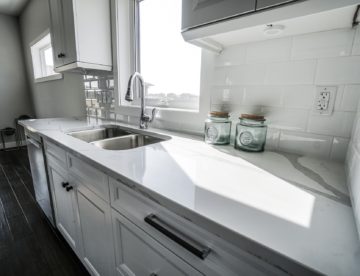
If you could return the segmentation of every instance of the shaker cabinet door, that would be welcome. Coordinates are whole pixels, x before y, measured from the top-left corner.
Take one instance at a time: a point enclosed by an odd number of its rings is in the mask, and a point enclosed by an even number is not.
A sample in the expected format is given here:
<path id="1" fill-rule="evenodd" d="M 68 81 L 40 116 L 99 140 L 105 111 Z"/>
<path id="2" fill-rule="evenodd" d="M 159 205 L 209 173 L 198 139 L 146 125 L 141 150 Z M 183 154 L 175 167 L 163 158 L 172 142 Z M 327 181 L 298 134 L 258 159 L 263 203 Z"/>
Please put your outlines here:
<path id="1" fill-rule="evenodd" d="M 49 0 L 50 15 L 51 35 L 52 44 L 53 52 L 54 67 L 56 68 L 62 66 L 64 62 L 63 56 L 64 52 L 64 43 L 63 24 L 62 13 L 63 15 L 62 8 L 62 1 L 54 0 Z"/>
<path id="2" fill-rule="evenodd" d="M 76 213 L 74 203 L 74 187 L 69 183 L 67 179 L 66 172 L 62 170 L 56 166 L 49 164 L 49 176 L 52 187 L 54 202 L 55 215 L 56 221 L 56 225 L 58 229 L 73 249 L 75 251 L 77 251 L 78 244 L 77 242 L 76 219 Z"/>
<path id="3" fill-rule="evenodd" d="M 79 235 L 81 238 L 81 257 L 84 264 L 93 275 L 98 275 L 105 276 L 112 275 L 112 269 L 114 265 L 114 252 L 112 238 L 112 230 L 110 209 L 110 205 L 86 188 L 82 184 L 78 183 L 77 198 L 79 217 Z"/>
<path id="4" fill-rule="evenodd" d="M 182 29 L 184 30 L 216 21 L 238 15 L 250 12 L 255 10 L 256 0 L 205 0 L 201 1 L 197 0 L 182 0 Z"/>
<path id="5" fill-rule="evenodd" d="M 64 36 L 64 54 L 63 61 L 64 65 L 72 63 L 77 61 L 77 54 L 75 34 L 74 16 L 73 1 L 77 1 L 75 0 L 61 0 L 63 8 L 63 12 L 62 16 L 63 24 L 64 32 L 63 30 Z"/>

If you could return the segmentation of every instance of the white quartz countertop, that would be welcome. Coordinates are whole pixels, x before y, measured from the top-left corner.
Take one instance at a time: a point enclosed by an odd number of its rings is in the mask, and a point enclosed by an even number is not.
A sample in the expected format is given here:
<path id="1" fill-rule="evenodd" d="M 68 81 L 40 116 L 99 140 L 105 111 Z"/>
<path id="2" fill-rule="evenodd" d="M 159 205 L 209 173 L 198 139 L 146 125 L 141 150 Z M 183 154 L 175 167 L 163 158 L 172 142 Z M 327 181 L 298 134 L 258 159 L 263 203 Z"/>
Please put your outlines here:
<path id="1" fill-rule="evenodd" d="M 27 129 L 37 132 L 42 136 L 70 149 L 79 156 L 129 181 L 147 189 L 160 197 L 165 198 L 180 208 L 200 217 L 212 223 L 257 243 L 305 266 L 327 275 L 360 275 L 360 245 L 356 230 L 348 193 L 343 165 L 339 163 L 277 152 L 247 153 L 238 151 L 229 146 L 209 146 L 198 138 L 166 131 L 150 129 L 152 131 L 170 136 L 171 140 L 130 150 L 114 151 L 104 150 L 70 136 L 66 132 L 78 129 L 94 127 L 102 122 L 91 122 L 86 119 L 74 119 L 52 119 L 30 120 L 21 122 Z M 215 226 L 211 231 L 219 231 Z"/>

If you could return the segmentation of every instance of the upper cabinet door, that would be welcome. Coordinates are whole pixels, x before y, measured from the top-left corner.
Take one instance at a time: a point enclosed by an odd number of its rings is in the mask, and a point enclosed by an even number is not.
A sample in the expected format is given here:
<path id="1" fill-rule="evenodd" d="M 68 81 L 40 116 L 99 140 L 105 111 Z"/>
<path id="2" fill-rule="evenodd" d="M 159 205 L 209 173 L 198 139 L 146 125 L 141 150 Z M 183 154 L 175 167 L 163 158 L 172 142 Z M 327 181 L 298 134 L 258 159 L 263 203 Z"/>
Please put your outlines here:
<path id="1" fill-rule="evenodd" d="M 72 63 L 77 61 L 76 45 L 75 34 L 74 17 L 73 4 L 73 0 L 62 0 L 62 7 L 63 15 L 62 13 L 63 21 L 64 48 L 64 52 L 63 61 L 64 65 Z"/>
<path id="2" fill-rule="evenodd" d="M 255 10 L 256 2 L 255 0 L 182 0 L 182 30 L 184 30 L 209 23 L 228 18 L 234 16 L 250 12 Z"/>
<path id="3" fill-rule="evenodd" d="M 257 10 L 265 8 L 282 4 L 290 2 L 294 2 L 299 0 L 257 0 L 256 10 L 257 8 Z"/>
<path id="4" fill-rule="evenodd" d="M 63 29 L 62 22 L 63 24 L 62 13 L 63 15 L 61 1 L 55 0 L 49 0 L 51 31 L 51 36 L 53 52 L 54 66 L 56 68 L 62 66 L 64 62 L 63 55 L 64 50 L 63 39 L 64 35 L 63 34 Z"/>

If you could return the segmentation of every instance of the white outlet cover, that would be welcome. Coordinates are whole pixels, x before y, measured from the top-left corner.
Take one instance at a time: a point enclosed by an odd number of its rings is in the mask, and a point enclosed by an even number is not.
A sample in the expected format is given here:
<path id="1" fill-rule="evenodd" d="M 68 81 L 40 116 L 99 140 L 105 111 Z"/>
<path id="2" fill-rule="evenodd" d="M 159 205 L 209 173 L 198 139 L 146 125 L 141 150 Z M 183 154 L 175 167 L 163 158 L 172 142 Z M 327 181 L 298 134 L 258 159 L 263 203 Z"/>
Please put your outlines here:
<path id="1" fill-rule="evenodd" d="M 337 86 L 317 86 L 316 89 L 316 94 L 314 104 L 313 113 L 321 115 L 325 115 L 330 116 L 332 113 L 334 109 L 335 102 L 337 89 Z"/>

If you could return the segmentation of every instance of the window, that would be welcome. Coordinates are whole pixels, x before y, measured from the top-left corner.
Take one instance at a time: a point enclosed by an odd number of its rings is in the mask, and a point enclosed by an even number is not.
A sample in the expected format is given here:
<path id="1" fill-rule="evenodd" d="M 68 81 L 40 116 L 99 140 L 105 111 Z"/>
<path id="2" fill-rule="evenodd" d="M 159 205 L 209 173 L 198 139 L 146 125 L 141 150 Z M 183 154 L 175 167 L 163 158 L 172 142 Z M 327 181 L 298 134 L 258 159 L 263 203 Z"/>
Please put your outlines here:
<path id="1" fill-rule="evenodd" d="M 139 106 L 139 100 L 130 103 L 125 100 L 129 76 L 137 70 L 142 74 L 146 83 L 146 107 L 157 107 L 156 118 L 152 123 L 154 127 L 181 130 L 189 132 L 202 132 L 202 123 L 209 110 L 212 72 L 215 55 L 209 51 L 204 51 L 199 48 L 184 41 L 181 34 L 181 0 L 116 0 L 112 9 L 113 23 L 116 27 L 113 36 L 115 44 L 113 48 L 113 54 L 116 58 L 114 63 L 115 85 L 115 111 L 121 119 L 133 123 L 137 121 L 140 113 Z"/>
<path id="2" fill-rule="evenodd" d="M 138 16 L 135 27 L 138 33 L 138 41 L 134 42 L 137 48 L 137 71 L 140 71 L 146 83 L 146 95 L 147 105 L 168 108 L 199 110 L 200 82 L 201 58 L 201 49 L 184 41 L 181 34 L 181 0 L 145 0 L 139 2 L 136 6 Z"/>
<path id="3" fill-rule="evenodd" d="M 62 78 L 62 75 L 54 71 L 53 54 L 51 43 L 50 33 L 46 31 L 46 34 L 41 36 L 41 38 L 31 45 L 31 53 L 33 65 L 34 77 L 35 82 L 41 82 L 56 79 Z"/>

